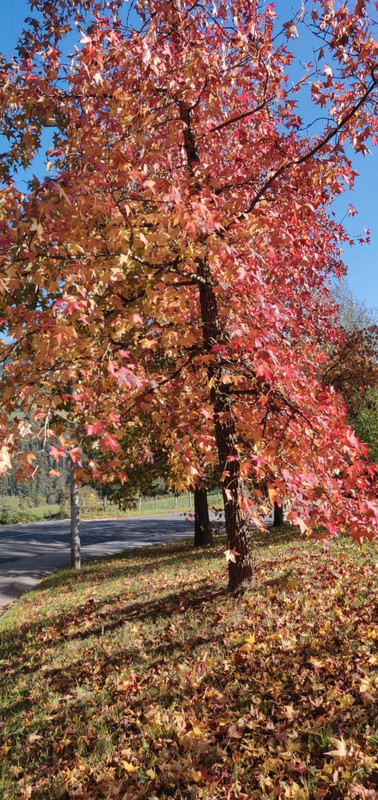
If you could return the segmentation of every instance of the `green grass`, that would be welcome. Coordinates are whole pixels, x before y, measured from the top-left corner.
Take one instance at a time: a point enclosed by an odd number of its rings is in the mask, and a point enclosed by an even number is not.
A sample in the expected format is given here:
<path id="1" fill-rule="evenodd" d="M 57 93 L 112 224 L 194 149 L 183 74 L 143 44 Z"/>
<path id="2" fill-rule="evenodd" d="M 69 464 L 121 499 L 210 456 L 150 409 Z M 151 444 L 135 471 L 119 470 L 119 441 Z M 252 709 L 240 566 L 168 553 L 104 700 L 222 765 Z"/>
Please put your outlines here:
<path id="1" fill-rule="evenodd" d="M 60 513 L 60 504 L 43 504 L 35 506 L 27 505 L 24 503 L 19 503 L 16 498 L 10 497 L 3 497 L 0 502 L 0 525 L 22 523 L 37 522 L 45 519 L 58 518 Z"/>
<path id="2" fill-rule="evenodd" d="M 194 513 L 194 502 L 193 493 L 186 493 L 176 497 L 172 495 L 159 495 L 155 497 L 143 497 L 140 502 L 137 501 L 135 507 L 124 510 L 119 508 L 116 504 L 108 503 L 106 508 L 97 503 L 92 509 L 90 504 L 82 505 L 81 512 L 83 518 L 86 519 L 114 516 L 119 518 L 139 516 L 162 513 Z M 213 505 L 219 506 L 222 502 L 220 493 L 216 491 L 208 492 L 208 502 L 210 507 Z"/>
<path id="3" fill-rule="evenodd" d="M 157 800 L 261 800 L 268 798 L 303 800 L 374 800 L 376 734 L 374 696 L 378 660 L 374 651 L 376 630 L 373 620 L 375 555 L 373 545 L 355 546 L 347 540 L 333 544 L 303 541 L 296 531 L 286 529 L 254 534 L 255 582 L 238 600 L 227 595 L 224 544 L 196 552 L 189 541 L 158 545 L 87 564 L 80 574 L 68 570 L 49 576 L 15 604 L 0 621 L 0 764 L 0 791 L 2 800 L 108 800 L 112 798 Z"/>
<path id="4" fill-rule="evenodd" d="M 105 509 L 99 495 L 94 491 L 81 491 L 80 496 L 80 513 L 82 519 L 123 518 L 154 514 L 173 513 L 194 513 L 194 502 L 193 493 L 186 493 L 176 497 L 172 495 L 160 495 L 150 498 L 144 497 L 137 501 L 135 507 L 123 510 L 116 504 L 109 502 Z M 0 503 L 0 525 L 34 522 L 40 521 L 45 519 L 68 518 L 70 511 L 68 499 L 62 506 L 57 504 L 52 505 L 44 504 L 32 507 L 25 502 L 19 502 L 18 498 L 12 497 L 3 497 Z M 215 505 L 219 506 L 221 502 L 220 492 L 214 491 L 208 494 L 209 506 Z M 91 487 L 84 487 L 88 490 Z"/>

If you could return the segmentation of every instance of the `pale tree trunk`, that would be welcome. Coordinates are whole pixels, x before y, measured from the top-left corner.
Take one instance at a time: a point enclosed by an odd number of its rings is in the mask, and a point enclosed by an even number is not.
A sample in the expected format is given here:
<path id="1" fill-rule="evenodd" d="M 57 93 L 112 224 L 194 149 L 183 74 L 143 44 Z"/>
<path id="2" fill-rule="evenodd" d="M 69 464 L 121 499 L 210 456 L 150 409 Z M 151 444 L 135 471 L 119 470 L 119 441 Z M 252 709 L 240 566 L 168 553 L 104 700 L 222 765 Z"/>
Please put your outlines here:
<path id="1" fill-rule="evenodd" d="M 212 535 L 209 517 L 207 494 L 206 488 L 194 488 L 194 503 L 195 521 L 194 544 L 195 547 L 203 547 L 212 544 Z"/>
<path id="2" fill-rule="evenodd" d="M 284 517 L 283 506 L 275 502 L 274 504 L 273 519 L 273 526 L 276 527 L 281 526 L 284 522 Z"/>
<path id="3" fill-rule="evenodd" d="M 71 554 L 71 567 L 78 570 L 82 569 L 81 568 L 80 530 L 79 494 L 78 486 L 75 480 L 73 466 L 71 463 L 70 476 L 70 532 Z"/>

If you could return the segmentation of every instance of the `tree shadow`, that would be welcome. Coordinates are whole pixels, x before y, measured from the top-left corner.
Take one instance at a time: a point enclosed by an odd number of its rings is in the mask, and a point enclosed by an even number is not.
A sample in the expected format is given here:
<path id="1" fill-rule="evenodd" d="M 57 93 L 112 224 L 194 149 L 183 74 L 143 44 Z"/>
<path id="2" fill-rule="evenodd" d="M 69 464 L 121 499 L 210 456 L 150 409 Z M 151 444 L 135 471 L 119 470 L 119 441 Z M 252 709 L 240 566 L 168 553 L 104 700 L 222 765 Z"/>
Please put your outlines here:
<path id="1" fill-rule="evenodd" d="M 129 599 L 116 605 L 116 616 L 114 606 L 117 596 L 112 594 L 109 598 L 101 598 L 97 601 L 92 598 L 78 608 L 68 609 L 44 616 L 35 622 L 23 624 L 16 637 L 13 629 L 0 631 L 0 657 L 2 652 L 8 661 L 19 662 L 24 650 L 25 643 L 23 634 L 34 640 L 44 631 L 53 626 L 53 639 L 55 644 L 59 642 L 64 643 L 96 637 L 100 638 L 122 626 L 125 622 L 143 620 L 156 619 L 163 614 L 168 617 L 180 608 L 181 613 L 200 606 L 215 597 L 225 595 L 227 591 L 225 585 L 216 590 L 208 590 L 208 576 L 199 580 L 195 579 L 194 587 L 189 585 L 185 590 L 171 593 L 152 600 L 130 603 Z M 12 675 L 19 673 L 31 674 L 39 669 L 44 659 L 43 650 L 33 663 L 22 663 L 12 668 Z M 66 628 L 79 617 L 86 621 L 86 626 L 69 635 Z M 180 564 L 201 559 L 201 555 L 197 550 L 180 559 Z M 159 565 L 169 566 L 177 557 L 170 556 L 166 559 L 158 559 Z M 117 568 L 112 576 L 116 578 L 125 572 L 124 566 Z M 219 552 L 206 552 L 206 558 L 218 558 Z M 134 576 L 141 571 L 145 572 L 145 560 L 142 566 L 136 566 Z M 65 575 L 59 577 L 58 586 L 65 582 Z M 68 580 L 72 579 L 72 570 L 67 573 Z M 156 559 L 151 559 L 151 564 L 156 563 Z M 96 624 L 90 624 L 92 620 Z"/>
<path id="2" fill-rule="evenodd" d="M 90 598 L 76 608 L 59 609 L 30 623 L 23 623 L 16 636 L 13 630 L 0 630 L 0 649 L 8 662 L 12 657 L 12 674 L 20 673 L 29 674 L 38 670 L 43 659 L 43 653 L 30 664 L 19 664 L 24 648 L 23 635 L 32 639 L 39 638 L 42 631 L 53 627 L 53 642 L 66 642 L 102 636 L 122 626 L 125 621 L 143 619 L 156 618 L 161 614 L 171 615 L 178 606 L 185 611 L 207 602 L 213 597 L 226 594 L 226 586 L 221 586 L 218 592 L 204 592 L 204 584 L 208 585 L 208 577 L 199 582 L 196 578 L 194 588 L 189 586 L 185 590 L 155 599 L 130 604 L 130 600 L 123 600 L 122 596 L 128 589 L 124 587 L 106 597 Z M 69 569 L 50 576 L 41 581 L 29 594 L 42 592 L 64 587 L 68 589 L 78 583 L 89 586 L 101 583 L 105 579 L 115 580 L 121 576 L 136 578 L 141 574 L 153 573 L 157 569 L 168 569 L 176 563 L 178 569 L 205 559 L 211 564 L 222 555 L 224 542 L 202 549 L 194 549 L 191 540 L 181 540 L 115 554 L 99 561 L 89 562 L 79 574 Z M 284 530 L 277 530 L 274 537 L 257 531 L 254 540 L 254 547 L 258 550 L 286 541 L 303 541 L 302 537 L 285 526 Z M 79 618 L 86 620 L 86 626 L 67 636 L 67 628 Z M 116 602 L 116 617 L 113 609 Z"/>
<path id="3" fill-rule="evenodd" d="M 117 609 L 118 614 L 115 620 L 104 614 L 104 622 L 63 637 L 60 641 L 67 643 L 94 639 L 93 647 L 87 648 L 85 661 L 81 660 L 81 653 L 62 667 L 49 667 L 45 664 L 43 649 L 33 663 L 24 661 L 11 670 L 12 677 L 24 675 L 26 679 L 41 669 L 43 663 L 43 677 L 50 690 L 62 693 L 77 688 L 78 684 L 86 679 L 91 668 L 88 664 L 88 655 L 92 649 L 96 651 L 96 681 L 100 682 L 108 676 L 110 664 L 114 670 L 140 667 L 140 650 L 132 646 L 120 648 L 116 653 L 101 652 L 101 639 L 114 632 L 124 624 L 140 620 L 153 623 L 163 615 L 167 622 L 177 613 L 184 614 L 189 610 L 199 609 L 227 595 L 225 586 L 216 591 L 208 589 L 208 579 L 204 578 L 195 589 L 179 592 L 174 592 L 160 599 L 129 604 Z M 211 636 L 196 635 L 189 639 L 165 641 L 157 643 L 149 653 L 153 660 L 147 669 L 154 669 L 174 651 L 189 647 L 191 651 L 201 645 L 208 644 L 218 638 L 212 632 Z M 9 661 L 19 661 L 23 652 L 24 642 L 22 636 L 16 638 L 10 631 L 8 636 L 4 631 L 2 638 L 2 647 Z M 7 714 L 27 711 L 33 704 L 27 693 L 15 703 L 9 705 L 3 704 L 3 711 Z M 41 626 L 32 626 L 27 630 L 32 639 Z M 45 618 L 43 627 L 48 627 L 52 619 Z M 8 676 L 5 670 L 2 677 L 5 685 Z M 54 643 L 60 640 L 54 636 Z"/>
<path id="4" fill-rule="evenodd" d="M 32 589 L 30 593 L 41 592 L 54 588 L 58 588 L 68 583 L 85 584 L 99 583 L 104 579 L 109 580 L 116 579 L 123 575 L 130 577 L 136 577 L 142 573 L 146 575 L 149 570 L 153 571 L 154 565 L 160 567 L 168 567 L 177 561 L 180 565 L 202 560 L 205 556 L 207 560 L 219 558 L 220 554 L 219 548 L 194 549 L 191 541 L 184 540 L 176 543 L 174 548 L 168 548 L 168 544 L 164 544 L 164 551 L 158 550 L 159 545 L 153 545 L 148 548 L 136 548 L 85 562 L 80 572 L 70 569 L 62 570 L 49 576 L 42 580 Z M 128 565 L 128 561 L 140 561 L 140 564 Z M 110 566 L 115 562 L 115 566 Z"/>
<path id="5" fill-rule="evenodd" d="M 309 644 L 301 643 L 292 648 L 290 655 L 284 650 L 276 650 L 273 671 L 264 683 L 260 682 L 258 692 L 265 705 L 265 717 L 269 724 L 261 724 L 256 731 L 256 737 L 269 749 L 297 725 L 296 719 L 290 722 L 282 716 L 282 705 L 300 704 L 303 689 L 297 685 L 295 673 L 291 678 L 288 663 L 296 664 L 300 671 L 311 676 L 314 671 L 313 663 L 314 656 L 324 657 L 324 652 L 341 652 L 349 628 L 341 629 L 329 631 L 319 647 L 319 651 Z M 74 694 L 78 687 L 85 686 L 88 678 L 92 679 L 90 651 L 86 650 L 86 658 L 65 663 L 64 669 L 44 669 L 43 675 L 51 691 L 59 694 L 65 700 L 53 725 L 66 725 L 71 713 L 85 721 L 87 710 L 87 699 Z M 185 592 L 173 592 L 164 599 L 164 607 L 157 601 L 138 602 L 131 606 L 127 621 L 155 619 L 157 614 L 165 614 L 168 621 L 187 608 L 202 608 L 208 602 L 226 595 L 224 588 L 215 594 L 201 584 L 188 599 Z M 151 658 L 145 671 L 158 673 L 161 663 L 169 662 L 173 671 L 176 665 L 181 663 L 180 653 L 192 653 L 199 647 L 207 648 L 222 640 L 224 635 L 218 628 L 208 628 L 202 635 L 197 633 L 186 638 L 184 630 L 172 640 L 157 642 L 150 653 Z M 337 663 L 333 670 L 324 670 L 323 677 L 325 707 L 320 706 L 318 710 L 321 716 L 327 719 L 320 724 L 329 728 L 329 735 L 348 738 L 348 728 L 370 723 L 371 707 L 361 709 L 361 703 L 346 708 L 327 707 L 327 691 L 335 685 L 338 676 Z M 117 647 L 114 653 L 96 652 L 96 682 L 103 686 L 109 675 L 109 667 L 116 674 L 126 669 L 138 673 L 141 667 L 140 653 L 137 649 Z M 140 688 L 125 695 L 129 730 L 146 707 L 146 699 L 142 682 Z M 300 742 L 311 755 L 312 763 L 321 768 L 328 745 L 317 744 L 312 729 L 308 728 L 300 733 Z M 248 655 L 238 655 L 237 667 L 240 680 L 247 687 L 254 686 L 255 670 Z M 169 709 L 179 698 L 180 688 L 177 683 L 158 693 L 158 704 Z M 58 758 L 70 759 L 75 754 L 75 740 L 64 745 L 64 751 L 57 755 L 52 749 L 49 758 L 49 770 L 53 769 Z M 196 755 L 197 765 L 206 765 L 211 769 L 220 760 L 215 747 L 208 756 Z M 285 675 L 280 707 L 272 690 L 273 676 L 279 674 Z M 226 753 L 229 743 L 226 725 L 223 732 L 218 730 L 214 737 L 214 744 Z M 215 674 L 210 670 L 208 678 L 212 687 L 223 688 L 223 674 L 220 667 Z M 25 697 L 25 705 L 20 701 L 5 708 L 8 714 L 30 708 Z M 174 773 L 173 778 L 178 784 L 186 779 L 179 770 L 179 762 L 173 762 Z M 88 746 L 85 759 L 96 749 L 96 738 Z M 112 632 L 121 622 L 120 618 L 113 627 L 108 626 L 107 633 Z M 63 695 L 71 692 L 72 696 L 71 706 Z M 140 725 L 132 732 L 140 735 Z M 285 778 L 290 779 L 290 763 Z M 110 689 L 114 699 L 117 688 Z M 182 745 L 176 740 L 177 753 Z M 102 636 L 101 630 L 91 635 Z M 247 741 L 250 734 L 246 729 L 245 734 Z M 370 785 L 371 775 L 365 781 Z M 50 724 L 46 722 L 46 735 Z M 38 741 L 35 746 L 37 753 L 39 746 Z M 45 729 L 39 728 L 39 735 Z M 46 741 L 41 739 L 41 747 Z"/>
<path id="6" fill-rule="evenodd" d="M 146 572 L 146 567 L 163 564 L 168 566 L 179 559 L 181 565 L 204 559 L 215 559 L 222 555 L 222 546 L 226 544 L 225 534 L 218 534 L 213 545 L 205 548 L 193 548 L 193 538 L 150 545 L 142 548 L 138 547 L 84 562 L 82 571 L 78 572 L 71 569 L 61 570 L 43 579 L 31 591 L 32 593 L 60 587 L 68 582 L 83 583 L 97 583 L 104 579 L 116 579 L 127 571 L 127 575 L 133 577 Z M 266 534 L 253 528 L 252 535 L 252 546 L 254 550 L 260 550 L 275 545 L 279 545 L 290 542 L 304 542 L 303 535 L 296 529 L 285 525 L 275 529 L 271 528 Z M 127 567 L 127 561 L 139 561 L 143 563 Z M 116 562 L 116 566 L 107 569 L 105 575 L 103 567 Z"/>

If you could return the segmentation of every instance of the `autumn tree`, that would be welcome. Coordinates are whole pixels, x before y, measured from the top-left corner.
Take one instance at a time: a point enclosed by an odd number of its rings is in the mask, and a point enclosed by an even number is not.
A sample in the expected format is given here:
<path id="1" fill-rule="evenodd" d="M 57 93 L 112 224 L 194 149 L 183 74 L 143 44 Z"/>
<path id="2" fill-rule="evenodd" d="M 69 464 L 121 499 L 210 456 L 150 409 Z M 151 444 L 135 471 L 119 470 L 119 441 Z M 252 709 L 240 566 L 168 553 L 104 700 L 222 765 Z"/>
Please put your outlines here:
<path id="1" fill-rule="evenodd" d="M 359 408 L 366 400 L 368 393 L 378 388 L 378 326 L 374 310 L 367 309 L 364 304 L 356 301 L 348 287 L 342 284 L 336 287 L 333 293 L 338 307 L 339 333 L 334 342 L 330 344 L 329 361 L 323 373 L 323 380 L 333 385 L 337 392 L 341 394 L 346 404 L 351 422 L 355 417 Z"/>
<path id="2" fill-rule="evenodd" d="M 353 536 L 372 535 L 377 513 L 371 496 L 372 468 L 366 464 L 366 452 L 347 424 L 344 402 L 321 377 L 328 365 L 326 341 L 333 341 L 337 324 L 329 310 L 328 277 L 344 273 L 339 246 L 349 237 L 329 213 L 332 199 L 353 183 L 355 173 L 346 146 L 365 153 L 376 124 L 377 46 L 372 37 L 368 3 L 361 0 L 336 7 L 328 0 L 303 4 L 294 18 L 279 20 L 274 6 L 243 0 L 215 3 L 186 0 L 146 0 L 135 5 L 138 16 L 124 18 L 122 1 L 96 2 L 33 0 L 39 16 L 30 20 L 13 62 L 1 65 L 2 126 L 11 144 L 2 159 L 4 184 L 1 195 L 1 314 L 6 338 L 2 346 L 3 463 L 6 467 L 19 435 L 17 421 L 9 428 L 9 409 L 33 402 L 43 410 L 60 403 L 67 381 L 74 379 L 73 414 L 100 450 L 111 453 L 105 468 L 126 482 L 128 468 L 119 456 L 123 432 L 138 423 L 139 414 L 150 414 L 167 449 L 177 489 L 201 482 L 207 470 L 218 464 L 225 507 L 230 590 L 238 589 L 252 577 L 249 519 L 262 526 L 259 514 L 265 507 L 260 485 L 266 481 L 271 504 L 291 500 L 290 519 L 304 530 L 321 523 L 332 533 L 347 528 Z M 16 167 L 31 162 L 45 125 L 55 126 L 54 143 L 48 154 L 50 176 L 35 180 L 24 195 L 12 180 Z M 294 53 L 297 37 L 308 36 L 314 48 L 309 63 L 303 66 Z M 76 36 L 76 48 L 68 60 L 65 50 L 65 35 Z M 88 466 L 99 479 L 105 470 L 95 458 Z M 301 95 L 306 97 L 306 119 L 302 116 Z M 54 390 L 47 399 L 52 374 Z"/>
<path id="3" fill-rule="evenodd" d="M 378 396 L 378 334 L 377 313 L 375 309 L 366 308 L 365 304 L 356 300 L 346 284 L 336 286 L 333 293 L 337 303 L 340 328 L 340 335 L 332 350 L 329 364 L 327 368 L 327 378 L 342 395 L 347 407 L 349 420 L 352 428 L 369 449 L 369 457 L 372 462 L 378 462 L 378 416 L 377 412 Z"/>

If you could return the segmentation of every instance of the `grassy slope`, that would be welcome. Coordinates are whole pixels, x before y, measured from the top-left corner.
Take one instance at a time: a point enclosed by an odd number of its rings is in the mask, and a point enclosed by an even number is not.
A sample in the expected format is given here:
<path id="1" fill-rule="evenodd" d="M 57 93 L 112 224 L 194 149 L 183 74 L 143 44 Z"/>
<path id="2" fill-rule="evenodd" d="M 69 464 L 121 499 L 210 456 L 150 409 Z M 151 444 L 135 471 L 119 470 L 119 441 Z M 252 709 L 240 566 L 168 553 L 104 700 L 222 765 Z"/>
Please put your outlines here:
<path id="1" fill-rule="evenodd" d="M 20 504 L 16 498 L 10 497 L 2 497 L 0 504 L 0 525 L 36 522 L 48 519 L 53 519 L 58 517 L 60 512 L 60 505 L 56 504 L 46 504 L 35 506 Z"/>
<path id="2" fill-rule="evenodd" d="M 374 798 L 374 708 L 373 701 L 375 668 L 373 610 L 374 562 L 372 546 L 304 542 L 284 531 L 255 536 L 256 581 L 254 587 L 240 600 L 225 594 L 226 570 L 222 544 L 212 551 L 194 552 L 189 542 L 160 545 L 91 563 L 78 575 L 66 570 L 48 578 L 20 600 L 0 622 L 2 702 L 0 733 L 0 797 L 39 800 L 78 798 L 85 800 L 189 798 L 219 800 L 277 798 L 351 800 Z"/>

